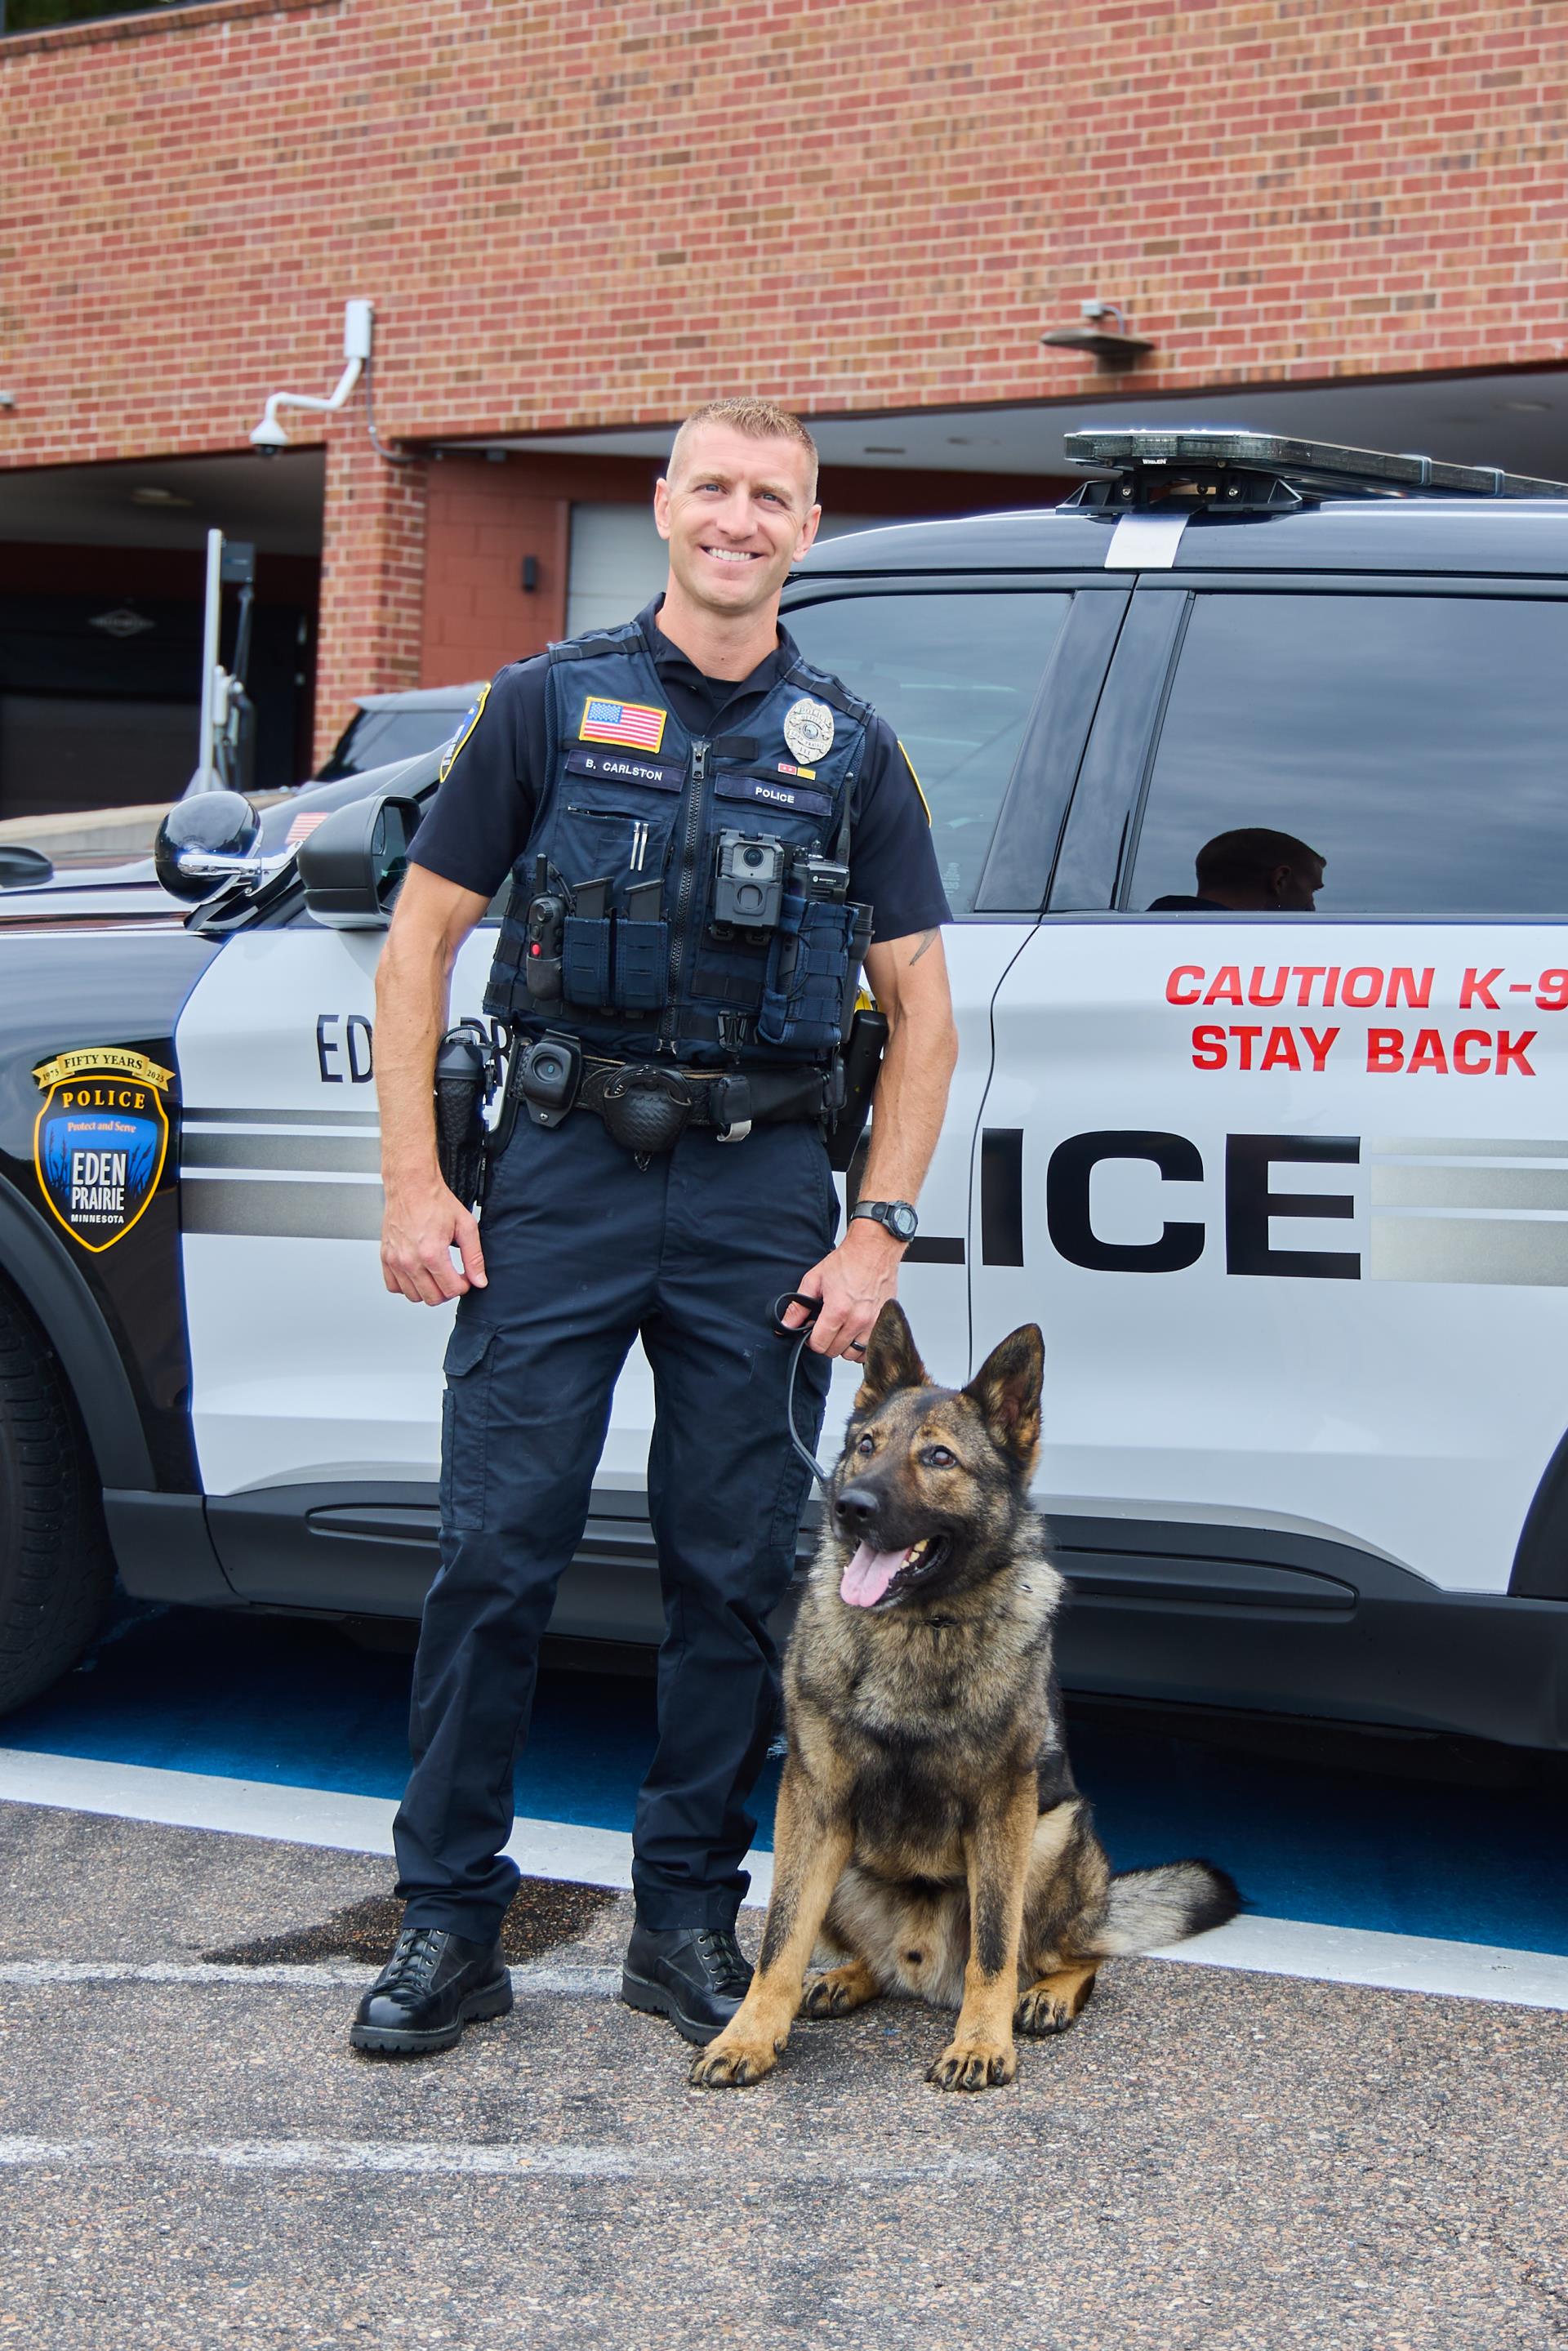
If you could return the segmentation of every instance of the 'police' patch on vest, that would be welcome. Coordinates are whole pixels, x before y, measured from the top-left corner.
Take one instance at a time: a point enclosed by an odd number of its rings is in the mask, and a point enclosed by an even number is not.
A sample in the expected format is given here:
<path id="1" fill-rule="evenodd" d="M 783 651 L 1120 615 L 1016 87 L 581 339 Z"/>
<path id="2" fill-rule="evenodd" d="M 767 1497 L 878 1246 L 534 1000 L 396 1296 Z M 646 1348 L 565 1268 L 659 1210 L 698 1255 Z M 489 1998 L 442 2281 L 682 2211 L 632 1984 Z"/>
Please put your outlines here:
<path id="1" fill-rule="evenodd" d="M 715 786 L 716 797 L 730 799 L 741 799 L 788 811 L 824 818 L 831 811 L 831 799 L 819 791 L 811 791 L 770 775 L 766 777 L 746 776 L 720 776 Z"/>
<path id="2" fill-rule="evenodd" d="M 579 731 L 580 741 L 619 744 L 651 752 L 659 751 L 668 714 L 662 708 L 591 696 L 586 699 Z"/>
<path id="3" fill-rule="evenodd" d="M 565 762 L 567 773 L 635 784 L 669 792 L 678 792 L 684 786 L 685 772 L 682 766 L 635 758 L 627 755 L 580 748 L 569 751 Z"/>
<path id="4" fill-rule="evenodd" d="M 40 1190 L 53 1216 L 79 1245 L 96 1254 L 107 1249 L 134 1226 L 156 1190 L 167 1151 L 169 1126 L 163 1096 L 174 1074 L 131 1049 L 103 1048 L 69 1050 L 37 1067 L 32 1074 L 46 1094 L 35 1124 L 34 1160 Z"/>

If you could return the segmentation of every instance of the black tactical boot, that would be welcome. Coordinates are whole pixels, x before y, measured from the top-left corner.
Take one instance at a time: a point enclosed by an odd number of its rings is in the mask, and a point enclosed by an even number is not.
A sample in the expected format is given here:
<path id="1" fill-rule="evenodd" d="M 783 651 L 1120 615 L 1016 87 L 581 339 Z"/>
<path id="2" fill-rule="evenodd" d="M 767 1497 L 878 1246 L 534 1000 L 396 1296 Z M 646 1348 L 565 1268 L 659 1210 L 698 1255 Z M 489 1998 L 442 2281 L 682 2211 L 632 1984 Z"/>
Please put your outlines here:
<path id="1" fill-rule="evenodd" d="M 476 1942 L 443 1929 L 414 1927 L 403 1928 L 382 1973 L 361 2000 L 350 2036 L 352 2046 L 364 2051 L 400 2054 L 422 2054 L 444 2050 L 456 2043 L 465 2023 L 501 2016 L 513 2007 L 510 1975 L 501 1960 L 498 1942 Z"/>
<path id="2" fill-rule="evenodd" d="M 638 1922 L 632 1930 L 623 1968 L 622 1999 L 634 2009 L 668 2015 L 685 2040 L 704 2046 L 719 2033 L 737 2011 L 753 1975 L 731 1929 L 689 1928 L 669 1930 L 653 1930 Z"/>

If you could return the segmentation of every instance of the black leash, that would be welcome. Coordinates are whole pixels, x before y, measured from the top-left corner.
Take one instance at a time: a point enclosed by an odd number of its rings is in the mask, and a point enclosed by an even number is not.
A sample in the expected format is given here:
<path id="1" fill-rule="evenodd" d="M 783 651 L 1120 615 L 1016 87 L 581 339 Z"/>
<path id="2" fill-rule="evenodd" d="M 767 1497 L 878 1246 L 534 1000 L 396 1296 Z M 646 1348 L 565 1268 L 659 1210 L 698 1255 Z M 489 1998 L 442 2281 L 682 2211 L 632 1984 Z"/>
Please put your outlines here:
<path id="1" fill-rule="evenodd" d="M 799 1292 L 781 1294 L 774 1302 L 771 1323 L 776 1336 L 795 1342 L 787 1386 L 787 1417 L 790 1440 L 799 1458 L 804 1462 L 825 1495 L 831 1494 L 831 1478 L 822 1470 L 813 1453 L 805 1447 L 799 1435 L 795 1408 L 796 1383 L 800 1364 L 821 1310 L 821 1300 Z M 806 1322 L 797 1327 L 787 1324 L 782 1317 L 791 1304 L 807 1310 Z"/>

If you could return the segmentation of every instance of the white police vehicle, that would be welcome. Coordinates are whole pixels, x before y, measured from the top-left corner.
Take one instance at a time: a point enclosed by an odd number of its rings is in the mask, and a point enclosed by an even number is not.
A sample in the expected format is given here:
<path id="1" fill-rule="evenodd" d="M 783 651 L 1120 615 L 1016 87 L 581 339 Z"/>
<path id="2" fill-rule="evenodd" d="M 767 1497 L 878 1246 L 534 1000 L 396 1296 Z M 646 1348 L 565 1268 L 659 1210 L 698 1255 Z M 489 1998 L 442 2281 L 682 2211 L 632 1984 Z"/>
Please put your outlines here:
<path id="1" fill-rule="evenodd" d="M 1075 1687 L 1472 1732 L 1523 1745 L 1568 1746 L 1568 492 L 1542 484 L 1231 431 L 1073 435 L 1092 479 L 1064 508 L 868 531 L 815 552 L 787 594 L 800 644 L 891 717 L 924 782 L 956 922 L 948 942 L 963 1052 L 902 1290 L 927 1361 L 955 1382 L 1019 1320 L 1044 1326 L 1049 1376 L 1040 1489 L 1074 1594 L 1062 1655 Z M 185 924 L 55 924 L 43 905 L 0 935 L 0 1697 L 15 1703 L 66 1665 L 96 1621 L 112 1559 L 132 1593 L 217 1606 L 412 1616 L 433 1571 L 444 1316 L 388 1296 L 380 1280 L 372 974 L 407 833 L 435 779 L 433 758 L 329 817 L 283 862 L 223 888 Z M 643 1499 L 651 1385 L 635 1355 L 622 1380 L 583 1552 L 562 1588 L 554 1629 L 589 1638 L 656 1638 L 660 1609 Z M 1305 845 L 1288 888 L 1228 893 L 1197 853 L 1238 830 Z M 477 1014 L 493 935 L 481 927 L 458 963 L 453 1013 Z"/>

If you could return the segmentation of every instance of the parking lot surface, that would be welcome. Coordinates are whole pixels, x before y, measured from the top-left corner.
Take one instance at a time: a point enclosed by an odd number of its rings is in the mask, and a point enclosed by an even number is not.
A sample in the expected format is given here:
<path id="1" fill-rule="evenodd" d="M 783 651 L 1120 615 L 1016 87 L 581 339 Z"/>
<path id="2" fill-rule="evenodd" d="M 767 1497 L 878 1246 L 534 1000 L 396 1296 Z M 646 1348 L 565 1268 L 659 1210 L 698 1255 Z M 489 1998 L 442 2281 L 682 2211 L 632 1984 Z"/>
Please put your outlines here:
<path id="1" fill-rule="evenodd" d="M 579 1935 L 517 1969 L 517 2008 L 436 2061 L 378 2064 L 349 2051 L 344 2022 L 369 1969 L 345 1961 L 247 1969 L 203 1956 L 319 1922 L 387 1889 L 382 1859 L 14 1804 L 0 1812 L 3 1854 L 0 2326 L 72 2351 L 357 2343 L 694 2346 L 732 2341 L 1033 2351 L 1043 2341 L 1165 2351 L 1213 2346 L 1482 2346 L 1518 2351 L 1561 2343 L 1568 2318 L 1562 2019 L 1547 2011 L 1141 1961 L 1117 1964 L 1081 2024 L 1061 2041 L 1025 2046 L 1016 2085 L 971 2099 L 936 2094 L 922 2079 L 945 2034 L 942 2018 L 906 2003 L 798 2031 L 780 2073 L 753 2092 L 716 2095 L 686 2089 L 685 2044 L 609 1996 L 630 1904 L 617 1896 Z"/>
<path id="2" fill-rule="evenodd" d="M 385 1826 L 402 1783 L 408 1656 L 355 1646 L 329 1625 L 126 1609 L 83 1669 L 4 1727 L 0 1847 L 0 2333 L 65 2351 L 398 2343 L 672 2346 L 737 2341 L 1029 2351 L 1062 2340 L 1097 2351 L 1333 2346 L 1333 2351 L 1528 2351 L 1568 2339 L 1564 2017 L 1568 1986 L 1562 1769 L 1493 1750 L 1075 1704 L 1074 1756 L 1118 1865 L 1204 1850 L 1236 1872 L 1256 1913 L 1355 1941 L 1401 1937 L 1408 1982 L 1448 1980 L 1421 1955 L 1474 1951 L 1471 1986 L 1536 1984 L 1503 2001 L 1218 1965 L 1119 1961 L 1071 2034 L 1023 2047 L 1015 2085 L 967 2099 L 925 2085 L 946 2020 L 906 2002 L 798 2030 L 778 2074 L 745 2094 L 690 2092 L 685 2043 L 613 1998 L 631 1903 L 610 1886 L 571 1886 L 571 1858 L 617 1850 L 652 1737 L 652 1685 L 633 1676 L 547 1670 L 518 1807 L 559 1835 L 552 1882 L 527 1879 L 507 1927 L 517 2007 L 442 2058 L 402 2064 L 353 2054 L 346 2021 L 395 1921 Z M 278 1836 L 169 1824 L 228 1790 L 279 1809 Z M 84 1809 L 26 1799 L 29 1775 L 82 1775 Z"/>

